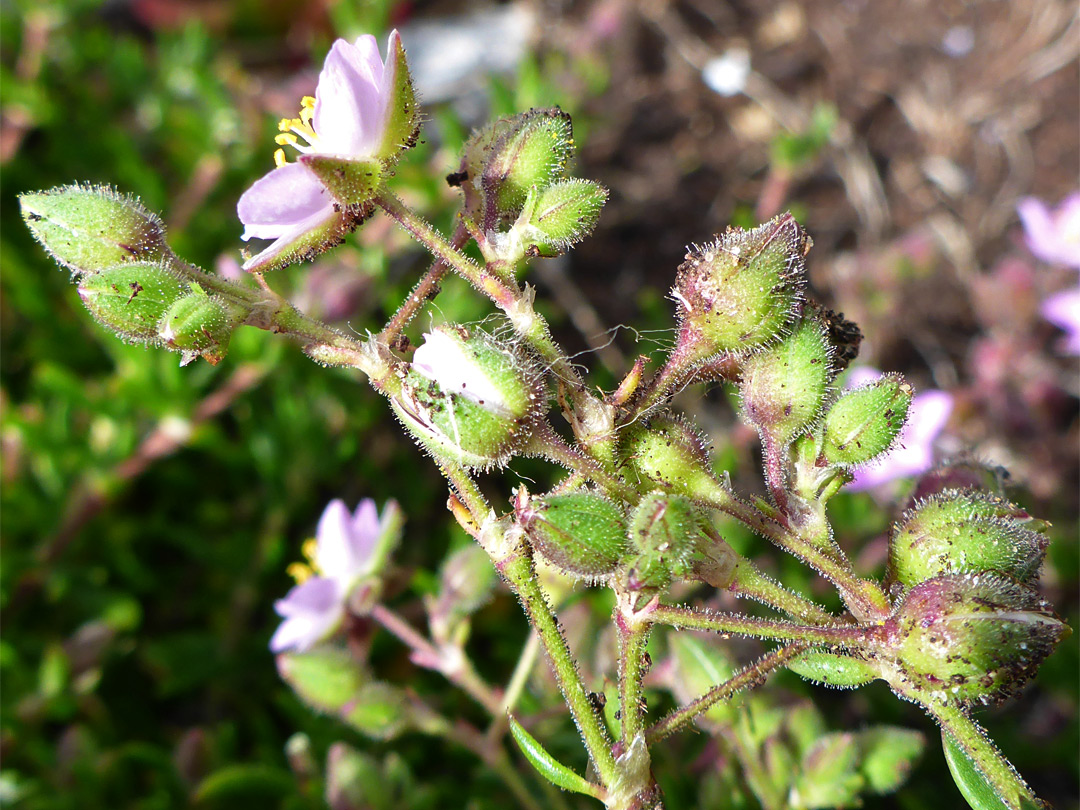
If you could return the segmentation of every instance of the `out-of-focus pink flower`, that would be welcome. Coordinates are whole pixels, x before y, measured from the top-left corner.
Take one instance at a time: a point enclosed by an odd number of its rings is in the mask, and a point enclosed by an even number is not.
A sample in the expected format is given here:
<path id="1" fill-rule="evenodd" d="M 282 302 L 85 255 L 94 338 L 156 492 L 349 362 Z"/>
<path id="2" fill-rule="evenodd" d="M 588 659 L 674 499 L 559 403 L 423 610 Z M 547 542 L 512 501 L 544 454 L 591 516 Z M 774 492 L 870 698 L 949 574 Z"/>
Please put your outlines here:
<path id="1" fill-rule="evenodd" d="M 309 543 L 305 549 L 310 565 L 298 564 L 292 570 L 300 581 L 286 596 L 275 603 L 275 610 L 284 620 L 271 638 L 270 649 L 276 653 L 292 650 L 303 651 L 335 632 L 344 617 L 346 604 L 353 589 L 364 577 L 376 573 L 383 560 L 390 541 L 387 537 L 399 523 L 399 510 L 394 502 L 387 504 L 380 519 L 374 500 L 364 498 L 351 515 L 343 501 L 337 498 L 328 504 L 319 521 L 313 548 Z"/>
<path id="2" fill-rule="evenodd" d="M 947 422 L 953 406 L 953 397 L 944 391 L 928 390 L 916 394 L 911 403 L 907 422 L 894 449 L 876 462 L 856 469 L 854 480 L 846 487 L 850 491 L 859 491 L 874 488 L 900 478 L 915 476 L 927 471 L 934 466 L 933 444 Z M 847 387 L 856 387 L 878 378 L 883 373 L 870 367 L 859 367 L 852 370 L 847 381 Z"/>
<path id="3" fill-rule="evenodd" d="M 1060 346 L 1066 354 L 1080 355 L 1080 288 L 1063 291 L 1051 296 L 1043 301 L 1040 310 L 1044 318 L 1065 331 L 1066 335 Z"/>
<path id="4" fill-rule="evenodd" d="M 397 135 L 388 131 L 394 111 L 393 105 L 399 70 L 406 70 L 397 31 L 390 34 L 386 64 L 381 57 L 374 36 L 363 35 L 352 44 L 339 38 L 332 46 L 319 77 L 315 97 L 304 97 L 298 118 L 280 121 L 277 144 L 294 148 L 304 156 L 327 157 L 349 160 L 364 160 L 384 156 L 391 147 L 386 140 Z M 302 163 L 286 163 L 284 148 L 275 151 L 276 168 L 256 182 L 240 199 L 236 210 L 245 228 L 241 239 L 255 238 L 275 240 L 270 246 L 243 264 L 246 271 L 274 264 L 281 254 L 303 256 L 324 243 L 339 241 L 342 231 L 347 232 L 351 224 L 345 220 L 350 216 L 314 172 Z"/>
<path id="5" fill-rule="evenodd" d="M 1048 263 L 1066 265 L 1080 269 L 1080 193 L 1074 193 L 1065 198 L 1055 210 L 1051 211 L 1045 203 L 1034 197 L 1023 198 L 1016 207 L 1024 228 L 1027 246 L 1035 256 Z"/>

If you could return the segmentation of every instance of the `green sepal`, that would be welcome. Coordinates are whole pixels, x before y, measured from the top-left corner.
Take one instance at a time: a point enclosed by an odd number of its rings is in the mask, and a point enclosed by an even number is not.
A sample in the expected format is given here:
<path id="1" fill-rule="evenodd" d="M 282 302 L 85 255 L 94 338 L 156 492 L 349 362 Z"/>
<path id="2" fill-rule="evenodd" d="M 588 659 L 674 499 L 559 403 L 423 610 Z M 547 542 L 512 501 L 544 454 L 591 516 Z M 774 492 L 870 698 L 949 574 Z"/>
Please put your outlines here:
<path id="1" fill-rule="evenodd" d="M 363 685 L 342 708 L 339 715 L 344 722 L 372 739 L 383 741 L 394 738 L 410 726 L 410 713 L 405 692 L 399 688 L 390 684 L 378 681 L 369 681 Z"/>
<path id="2" fill-rule="evenodd" d="M 663 415 L 655 418 L 646 426 L 627 429 L 619 452 L 628 473 L 636 479 L 639 490 L 646 493 L 658 487 L 700 501 L 708 502 L 716 497 L 721 485 L 712 472 L 706 442 L 701 433 L 686 419 Z"/>
<path id="3" fill-rule="evenodd" d="M 374 158 L 360 159 L 311 154 L 300 155 L 298 160 L 317 177 L 343 209 L 358 210 L 370 205 L 383 180 L 383 164 Z"/>
<path id="4" fill-rule="evenodd" d="M 84 305 L 98 321 L 124 339 L 160 345 L 159 324 L 169 307 L 187 292 L 187 286 L 164 264 L 147 262 L 130 262 L 102 269 L 90 275 L 83 276 L 78 283 L 78 293 Z"/>
<path id="5" fill-rule="evenodd" d="M 788 663 L 787 667 L 803 678 L 820 684 L 840 688 L 857 688 L 871 682 L 880 676 L 875 668 L 868 662 L 845 655 L 819 651 L 809 651 Z"/>
<path id="6" fill-rule="evenodd" d="M 187 358 L 201 356 L 212 364 L 217 364 L 225 355 L 232 333 L 234 325 L 224 304 L 214 296 L 209 295 L 197 284 L 192 284 L 190 292 L 175 301 L 164 314 L 159 324 L 159 335 L 165 345 L 171 349 L 184 352 Z"/>
<path id="7" fill-rule="evenodd" d="M 590 234 L 595 227 L 601 211 L 609 196 L 607 189 L 593 181 L 578 179 L 568 179 L 555 182 L 543 189 L 531 188 L 515 227 L 519 230 L 522 243 L 528 253 L 543 257 L 554 257 L 565 253 L 567 249 Z"/>
<path id="8" fill-rule="evenodd" d="M 533 498 L 517 507 L 517 517 L 535 549 L 552 565 L 568 574 L 592 578 L 605 577 L 613 572 L 626 549 L 626 522 L 622 511 L 613 503 L 602 496 L 591 492 L 575 492 L 558 495 Z"/>
<path id="9" fill-rule="evenodd" d="M 850 466 L 868 462 L 888 451 L 893 445 L 904 425 L 913 395 L 912 389 L 899 374 L 887 374 L 868 384 L 845 392 L 828 409 L 824 421 L 823 455 L 830 464 Z"/>
<path id="10" fill-rule="evenodd" d="M 163 224 L 157 216 L 145 208 L 136 198 L 122 194 L 108 186 L 82 186 L 76 185 L 56 187 L 46 191 L 26 193 L 19 196 L 23 218 L 34 236 L 57 262 L 78 274 L 92 274 L 123 263 L 136 261 L 155 262 L 163 258 L 168 251 Z"/>
<path id="11" fill-rule="evenodd" d="M 277 659 L 279 675 L 305 704 L 318 712 L 335 714 L 341 712 L 357 695 L 369 680 L 361 665 L 345 650 L 331 646 L 320 646 L 304 652 L 280 654 Z"/>
<path id="12" fill-rule="evenodd" d="M 396 162 L 403 152 L 416 144 L 419 135 L 421 118 L 414 85 L 400 36 L 395 30 L 390 38 L 384 69 L 393 72 L 393 83 L 387 104 L 389 105 L 383 139 L 375 153 L 377 158 L 390 163 Z"/>
<path id="13" fill-rule="evenodd" d="M 568 767 L 557 760 L 527 731 L 519 723 L 512 715 L 507 715 L 511 735 L 526 758 L 541 775 L 554 785 L 564 790 L 589 796 L 600 799 L 603 794 L 599 786 L 592 784 Z"/>

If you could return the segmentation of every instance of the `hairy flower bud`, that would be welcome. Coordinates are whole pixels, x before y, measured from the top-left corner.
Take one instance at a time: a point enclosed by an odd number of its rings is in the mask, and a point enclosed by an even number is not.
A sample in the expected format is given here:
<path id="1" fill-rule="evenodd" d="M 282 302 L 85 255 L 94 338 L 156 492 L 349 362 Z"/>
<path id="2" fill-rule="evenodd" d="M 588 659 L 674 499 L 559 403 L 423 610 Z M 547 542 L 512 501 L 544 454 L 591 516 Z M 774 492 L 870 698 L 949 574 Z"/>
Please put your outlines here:
<path id="1" fill-rule="evenodd" d="M 588 578 L 603 578 L 613 572 L 626 549 L 626 523 L 624 515 L 616 505 L 602 496 L 589 492 L 576 492 L 566 494 L 533 498 L 516 505 L 517 518 L 533 546 L 549 563 L 567 573 Z"/>
<path id="2" fill-rule="evenodd" d="M 779 444 L 785 444 L 817 417 L 824 399 L 830 371 L 830 348 L 824 326 L 817 319 L 806 318 L 786 337 L 778 343 L 748 358 L 743 364 L 739 391 L 746 420 Z"/>
<path id="3" fill-rule="evenodd" d="M 591 180 L 568 179 L 555 182 L 541 190 L 531 189 L 515 227 L 526 251 L 542 257 L 553 257 L 565 252 L 571 246 L 587 236 L 595 227 L 601 211 L 608 198 L 608 190 Z"/>
<path id="4" fill-rule="evenodd" d="M 904 514 L 893 532 L 889 547 L 889 579 L 908 588 L 941 574 L 955 573 L 1000 572 L 1025 583 L 1036 577 L 1047 547 L 1047 539 L 1029 526 L 1044 526 L 1011 502 L 983 492 L 948 490 L 923 501 Z"/>
<path id="5" fill-rule="evenodd" d="M 424 344 L 416 350 L 400 396 L 392 401 L 393 408 L 403 423 L 434 456 L 450 458 L 469 467 L 485 468 L 505 463 L 529 436 L 531 427 L 540 416 L 543 404 L 541 381 L 538 375 L 513 349 L 504 347 L 483 330 L 445 327 L 426 334 Z"/>
<path id="6" fill-rule="evenodd" d="M 847 655 L 814 650 L 803 654 L 787 664 L 788 668 L 805 679 L 836 688 L 857 688 L 874 680 L 879 676 L 875 667 L 869 662 Z"/>
<path id="7" fill-rule="evenodd" d="M 78 291 L 82 302 L 96 319 L 124 339 L 140 342 L 160 343 L 159 323 L 172 304 L 185 294 L 186 286 L 163 265 L 149 262 L 131 262 L 102 269 L 79 280 Z"/>
<path id="8" fill-rule="evenodd" d="M 148 210 L 135 198 L 120 193 L 108 186 L 88 186 L 72 185 L 53 188 L 47 191 L 23 194 L 19 197 L 23 217 L 34 236 L 57 262 L 78 274 L 92 274 L 123 263 L 137 261 L 151 262 L 161 259 L 167 252 L 164 227 L 159 218 Z"/>
<path id="9" fill-rule="evenodd" d="M 870 461 L 890 449 L 903 427 L 913 395 L 912 389 L 899 374 L 887 374 L 866 385 L 847 391 L 832 404 L 825 415 L 823 454 L 829 463 L 847 466 L 857 465 Z"/>
<path id="10" fill-rule="evenodd" d="M 750 231 L 733 227 L 704 248 L 691 251 L 680 268 L 672 294 L 677 301 L 682 329 L 681 341 L 690 344 L 688 355 L 701 360 L 723 352 L 743 353 L 767 345 L 781 334 L 794 315 L 804 278 L 804 258 L 811 244 L 810 239 L 790 214 L 784 214 Z"/>
<path id="11" fill-rule="evenodd" d="M 159 325 L 159 336 L 169 348 L 183 352 L 186 361 L 201 356 L 215 366 L 224 357 L 234 326 L 223 303 L 214 296 L 209 295 L 196 284 L 192 286 L 191 292 L 176 300 L 163 315 Z"/>
<path id="12" fill-rule="evenodd" d="M 706 441 L 693 425 L 686 420 L 664 415 L 653 418 L 648 426 L 628 431 L 621 450 L 627 472 L 637 478 L 640 491 L 647 492 L 658 487 L 699 500 L 709 501 L 721 485 L 712 473 Z"/>
<path id="13" fill-rule="evenodd" d="M 1034 675 L 1042 661 L 1069 631 L 1033 589 L 998 574 L 948 574 L 920 583 L 911 589 L 882 628 L 877 644 L 880 658 L 892 659 L 896 671 L 884 674 L 889 681 L 898 679 L 908 688 L 924 695 L 930 700 L 960 704 L 1001 700 L 1015 692 Z"/>

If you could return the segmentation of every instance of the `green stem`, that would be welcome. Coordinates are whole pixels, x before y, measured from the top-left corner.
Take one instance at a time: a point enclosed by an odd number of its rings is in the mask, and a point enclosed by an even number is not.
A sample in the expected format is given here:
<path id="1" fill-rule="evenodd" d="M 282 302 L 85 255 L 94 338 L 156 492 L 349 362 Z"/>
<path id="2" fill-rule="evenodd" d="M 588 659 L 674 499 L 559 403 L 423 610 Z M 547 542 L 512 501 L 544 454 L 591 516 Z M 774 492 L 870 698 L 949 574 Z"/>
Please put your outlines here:
<path id="1" fill-rule="evenodd" d="M 831 624 L 837 622 L 838 618 L 814 602 L 785 588 L 762 572 L 751 560 L 743 558 L 737 560 L 734 578 L 727 589 L 735 595 L 751 599 L 774 608 L 802 621 L 817 624 Z"/>
<path id="2" fill-rule="evenodd" d="M 715 687 L 691 703 L 671 713 L 649 729 L 646 738 L 647 743 L 651 745 L 687 725 L 695 718 L 720 701 L 729 699 L 737 692 L 763 682 L 768 675 L 805 650 L 810 645 L 799 642 L 787 645 L 771 652 L 753 664 L 742 670 L 726 682 Z"/>
<path id="3" fill-rule="evenodd" d="M 639 621 L 623 599 L 620 606 L 616 607 L 615 624 L 618 632 L 619 650 L 619 676 L 621 735 L 624 751 L 644 729 L 645 700 L 643 686 L 645 673 L 646 648 L 651 629 L 649 621 Z"/>
<path id="4" fill-rule="evenodd" d="M 679 628 L 688 628 L 774 640 L 801 641 L 810 644 L 818 644 L 857 647 L 866 641 L 870 628 L 857 625 L 827 626 L 815 626 L 799 625 L 783 621 L 771 620 L 672 606 L 657 605 L 639 612 L 642 619 L 655 623 L 667 624 Z"/>
<path id="5" fill-rule="evenodd" d="M 1013 766 L 1002 754 L 991 740 L 984 729 L 962 709 L 955 706 L 931 702 L 925 702 L 913 693 L 903 695 L 919 703 L 939 722 L 943 730 L 957 745 L 994 790 L 995 794 L 1013 808 L 1021 809 L 1026 802 L 1035 807 L 1042 806 L 1034 793 Z"/>
<path id="6" fill-rule="evenodd" d="M 602 720 L 592 702 L 578 672 L 577 667 L 534 571 L 531 557 L 520 552 L 496 562 L 499 569 L 519 598 L 531 623 L 547 653 L 558 684 L 584 742 L 589 755 L 604 786 L 609 787 L 617 779 L 618 769 Z"/>
<path id="7" fill-rule="evenodd" d="M 611 473 L 596 459 L 571 446 L 545 421 L 540 423 L 531 437 L 528 451 L 541 455 L 598 484 L 611 496 L 628 501 L 636 500 L 636 492 L 623 481 Z"/>

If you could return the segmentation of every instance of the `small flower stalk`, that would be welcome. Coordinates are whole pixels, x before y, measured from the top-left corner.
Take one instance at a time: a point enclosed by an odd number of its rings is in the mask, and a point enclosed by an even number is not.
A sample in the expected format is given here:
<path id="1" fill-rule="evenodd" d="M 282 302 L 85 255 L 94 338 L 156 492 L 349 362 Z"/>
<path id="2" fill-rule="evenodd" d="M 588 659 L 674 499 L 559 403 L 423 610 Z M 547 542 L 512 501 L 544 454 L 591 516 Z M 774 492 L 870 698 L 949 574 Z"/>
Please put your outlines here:
<path id="1" fill-rule="evenodd" d="M 521 807 L 538 810 L 542 801 L 501 747 L 510 734 L 540 778 L 616 810 L 661 808 L 669 758 L 651 756 L 664 739 L 696 723 L 709 735 L 694 755 L 700 807 L 740 801 L 767 807 L 851 807 L 901 788 L 925 743 L 920 733 L 887 726 L 832 731 L 814 706 L 778 699 L 768 676 L 786 667 L 813 684 L 854 690 L 878 679 L 937 718 L 963 795 L 994 795 L 1007 810 L 1024 810 L 1037 798 L 971 717 L 973 706 L 1007 699 L 1025 686 L 1069 630 L 1037 590 L 1048 543 L 1044 524 L 960 465 L 929 473 L 954 401 L 948 391 L 917 391 L 900 374 L 855 368 L 843 387 L 837 377 L 857 358 L 861 334 L 857 327 L 809 298 L 806 262 L 812 239 L 789 212 L 748 229 L 731 228 L 688 253 L 673 275 L 674 347 L 592 380 L 587 356 L 566 353 L 522 277 L 533 259 L 563 255 L 595 228 L 609 192 L 572 172 L 574 138 L 571 117 L 559 108 L 536 109 L 482 126 L 471 136 L 447 181 L 462 192 L 455 234 L 445 237 L 394 193 L 396 163 L 418 137 L 420 115 L 402 40 L 392 32 L 383 57 L 374 36 L 335 41 L 297 117 L 280 122 L 274 169 L 247 189 L 236 206 L 245 239 L 270 242 L 245 258 L 246 285 L 204 272 L 171 253 L 159 217 L 111 188 L 75 185 L 21 195 L 24 220 L 48 253 L 67 270 L 90 314 L 122 339 L 222 363 L 236 329 L 247 326 L 289 336 L 316 362 L 360 370 L 447 480 L 454 536 L 439 572 L 387 576 L 404 523 L 397 503 L 330 501 L 291 573 L 297 584 L 272 605 L 280 620 L 268 641 L 282 678 L 302 703 L 377 741 L 409 732 L 432 735 L 479 755 Z M 382 329 L 359 337 L 303 313 L 271 289 L 265 273 L 330 250 L 380 208 L 435 259 Z M 885 483 L 921 475 L 905 511 L 895 519 L 879 570 L 852 561 L 852 524 L 833 524 L 844 491 L 873 490 L 865 508 L 881 508 Z M 532 629 L 506 684 L 490 683 L 471 657 L 489 600 L 507 609 L 498 587 L 513 591 Z M 399 663 L 442 675 L 486 714 L 487 732 L 441 713 L 427 694 L 379 679 L 383 659 L 366 660 L 375 631 L 407 648 Z M 563 716 L 542 704 L 546 722 L 529 724 L 524 715 L 546 700 L 533 670 L 547 665 L 590 759 L 587 774 L 558 761 L 536 737 Z M 1026 201 L 1020 209 L 1032 251 L 1050 263 L 1073 266 L 1074 199 L 1054 212 Z M 365 802 L 365 782 L 385 769 L 341 746 L 331 748 L 327 793 L 333 805 Z M 716 383 L 729 384 L 738 398 L 732 415 L 747 426 L 729 442 L 700 428 L 725 420 L 690 416 L 678 405 Z M 457 274 L 493 307 L 481 325 L 443 322 L 438 298 L 446 275 Z M 596 611 L 568 604 L 592 589 L 605 589 L 611 630 L 589 640 L 589 666 L 581 666 L 574 612 L 596 630 Z M 762 481 L 744 487 L 734 450 L 757 433 Z M 723 642 L 733 634 L 776 644 L 755 659 Z M 668 690 L 674 709 L 661 716 L 654 690 Z M 786 587 L 792 564 L 807 567 L 797 589 Z M 416 544 L 442 535 L 421 521 Z M 752 600 L 760 609 L 739 613 L 734 600 Z M 596 383 L 623 379 L 612 391 Z"/>

